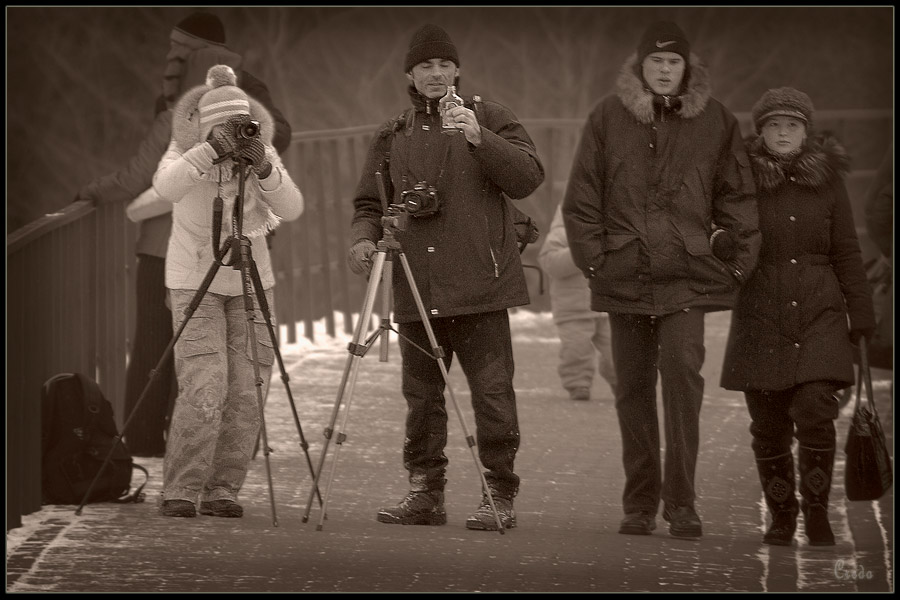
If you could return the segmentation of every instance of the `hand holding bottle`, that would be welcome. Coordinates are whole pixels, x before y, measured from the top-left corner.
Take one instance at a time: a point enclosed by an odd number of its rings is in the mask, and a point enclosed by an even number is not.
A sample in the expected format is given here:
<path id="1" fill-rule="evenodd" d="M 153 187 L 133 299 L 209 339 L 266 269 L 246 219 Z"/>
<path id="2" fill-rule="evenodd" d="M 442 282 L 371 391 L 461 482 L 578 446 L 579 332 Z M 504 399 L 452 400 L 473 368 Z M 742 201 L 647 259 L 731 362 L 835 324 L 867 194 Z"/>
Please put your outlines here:
<path id="1" fill-rule="evenodd" d="M 462 130 L 468 142 L 478 147 L 482 140 L 481 129 L 474 111 L 465 107 L 463 99 L 456 94 L 454 86 L 450 85 L 447 89 L 447 94 L 438 101 L 438 109 L 442 124 L 441 132 L 452 136 Z"/>

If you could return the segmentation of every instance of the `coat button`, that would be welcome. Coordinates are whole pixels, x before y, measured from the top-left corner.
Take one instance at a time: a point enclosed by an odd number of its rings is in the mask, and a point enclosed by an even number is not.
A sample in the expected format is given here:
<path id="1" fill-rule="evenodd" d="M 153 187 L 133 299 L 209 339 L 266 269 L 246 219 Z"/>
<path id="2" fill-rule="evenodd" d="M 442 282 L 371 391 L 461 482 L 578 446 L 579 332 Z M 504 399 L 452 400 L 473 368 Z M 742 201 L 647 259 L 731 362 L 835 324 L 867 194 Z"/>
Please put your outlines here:
<path id="1" fill-rule="evenodd" d="M 431 246 L 427 247 L 427 252 L 432 253 L 436 252 L 435 251 L 435 248 Z"/>
<path id="2" fill-rule="evenodd" d="M 795 307 L 799 304 L 796 301 L 792 301 L 791 304 L 792 307 Z"/>
<path id="3" fill-rule="evenodd" d="M 796 259 L 792 259 L 791 258 L 790 263 L 795 265 L 797 264 L 797 260 Z"/>
<path id="4" fill-rule="evenodd" d="M 797 221 L 796 220 L 796 217 L 792 215 L 792 216 L 789 217 L 789 220 L 793 222 Z"/>
<path id="5" fill-rule="evenodd" d="M 795 182 L 796 180 L 797 179 L 793 176 L 790 176 L 790 181 Z"/>
<path id="6" fill-rule="evenodd" d="M 437 315 L 438 313 L 438 309 L 431 309 L 430 312 L 433 315 Z"/>
<path id="7" fill-rule="evenodd" d="M 794 343 L 794 347 L 799 349 L 800 348 L 800 344 L 798 343 Z"/>
<path id="8" fill-rule="evenodd" d="M 652 143 L 650 143 L 649 146 L 651 149 L 654 148 L 654 144 Z"/>

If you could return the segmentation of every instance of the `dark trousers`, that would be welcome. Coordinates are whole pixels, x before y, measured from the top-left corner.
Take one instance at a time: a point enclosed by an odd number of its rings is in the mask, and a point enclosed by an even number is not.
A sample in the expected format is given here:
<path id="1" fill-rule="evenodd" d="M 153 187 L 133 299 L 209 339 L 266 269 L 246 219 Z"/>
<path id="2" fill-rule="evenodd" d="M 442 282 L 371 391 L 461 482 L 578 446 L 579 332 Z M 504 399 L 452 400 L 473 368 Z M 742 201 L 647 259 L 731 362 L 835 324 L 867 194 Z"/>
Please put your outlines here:
<path id="1" fill-rule="evenodd" d="M 511 499 L 518 492 L 519 478 L 514 472 L 514 461 L 520 439 L 513 382 L 514 365 L 508 315 L 504 309 L 496 312 L 430 319 L 438 344 L 444 351 L 444 363 L 449 371 L 454 353 L 458 358 L 470 388 L 476 428 L 476 438 L 480 461 L 486 470 L 485 478 L 495 493 Z M 408 407 L 403 457 L 413 490 L 443 490 L 448 460 L 444 453 L 447 440 L 447 413 L 444 396 L 445 382 L 436 359 L 417 349 L 413 344 L 431 353 L 432 349 L 422 322 L 399 323 L 400 345 L 402 360 L 402 388 Z"/>
<path id="2" fill-rule="evenodd" d="M 703 397 L 704 381 L 700 373 L 705 358 L 704 335 L 704 310 L 693 309 L 662 316 L 610 313 L 612 348 L 617 377 L 616 406 L 623 446 L 623 462 L 626 479 L 623 501 L 624 513 L 647 511 L 655 515 L 661 498 L 669 506 L 694 505 L 694 478 L 699 442 L 699 415 Z M 656 395 L 657 371 L 661 375 L 665 438 L 666 442 L 664 478 L 661 469 L 659 432 Z"/>
<path id="3" fill-rule="evenodd" d="M 764 459 L 778 456 L 791 451 L 792 443 L 795 436 L 801 446 L 814 449 L 830 449 L 835 447 L 836 435 L 834 421 L 839 415 L 839 400 L 833 396 L 837 386 L 825 380 L 800 384 L 787 390 L 746 392 L 745 397 L 751 419 L 750 431 L 753 437 L 752 446 L 756 458 Z"/>
<path id="4" fill-rule="evenodd" d="M 165 303 L 167 291 L 165 285 L 165 258 L 140 254 L 137 261 L 136 280 L 136 321 L 133 347 L 126 373 L 125 408 L 125 418 L 135 412 L 124 434 L 126 445 L 134 456 L 162 456 L 165 451 L 165 434 L 168 416 L 177 391 L 173 355 L 169 356 L 146 396 L 134 412 L 139 398 L 149 380 L 150 373 L 156 366 L 173 336 L 171 312 Z"/>

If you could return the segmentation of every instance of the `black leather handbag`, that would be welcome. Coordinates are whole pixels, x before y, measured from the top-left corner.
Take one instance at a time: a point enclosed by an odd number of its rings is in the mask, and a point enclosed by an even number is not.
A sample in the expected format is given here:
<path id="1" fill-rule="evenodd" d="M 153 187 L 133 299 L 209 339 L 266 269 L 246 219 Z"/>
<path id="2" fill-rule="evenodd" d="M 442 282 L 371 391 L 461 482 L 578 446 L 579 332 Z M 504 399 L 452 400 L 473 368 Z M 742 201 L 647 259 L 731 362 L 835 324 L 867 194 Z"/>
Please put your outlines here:
<path id="1" fill-rule="evenodd" d="M 891 487 L 893 479 L 892 462 L 874 400 L 871 377 L 867 354 L 867 341 L 863 338 L 859 343 L 860 355 L 859 373 L 857 383 L 855 409 L 845 447 L 846 458 L 844 479 L 847 498 L 852 501 L 869 501 L 878 499 Z M 863 384 L 865 385 L 867 403 L 861 401 Z"/>

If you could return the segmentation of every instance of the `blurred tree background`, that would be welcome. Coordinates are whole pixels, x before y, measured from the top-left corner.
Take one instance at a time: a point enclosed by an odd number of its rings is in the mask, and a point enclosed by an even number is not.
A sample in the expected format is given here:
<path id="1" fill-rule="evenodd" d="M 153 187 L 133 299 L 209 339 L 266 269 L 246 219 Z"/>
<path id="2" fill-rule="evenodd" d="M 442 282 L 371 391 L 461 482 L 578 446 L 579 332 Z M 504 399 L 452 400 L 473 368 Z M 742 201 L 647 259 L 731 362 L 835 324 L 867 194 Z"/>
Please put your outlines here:
<path id="1" fill-rule="evenodd" d="M 427 21 L 444 26 L 458 47 L 461 61 L 461 89 L 464 94 L 476 93 L 510 106 L 520 118 L 584 118 L 599 98 L 611 91 L 619 69 L 651 20 L 673 19 L 685 30 L 694 50 L 711 68 L 714 95 L 734 111 L 747 111 L 767 88 L 790 85 L 808 92 L 818 109 L 893 109 L 893 6 L 877 7 L 313 7 L 204 7 L 223 18 L 230 48 L 244 54 L 246 69 L 264 80 L 296 132 L 377 124 L 408 106 L 402 63 L 412 31 Z M 7 7 L 7 233 L 71 202 L 79 188 L 93 178 L 122 167 L 135 151 L 151 123 L 172 25 L 195 10 L 188 7 Z"/>

